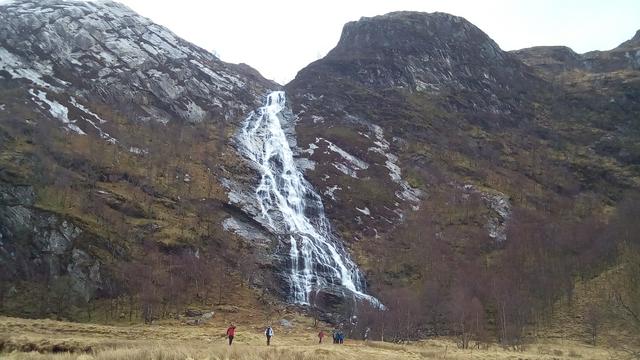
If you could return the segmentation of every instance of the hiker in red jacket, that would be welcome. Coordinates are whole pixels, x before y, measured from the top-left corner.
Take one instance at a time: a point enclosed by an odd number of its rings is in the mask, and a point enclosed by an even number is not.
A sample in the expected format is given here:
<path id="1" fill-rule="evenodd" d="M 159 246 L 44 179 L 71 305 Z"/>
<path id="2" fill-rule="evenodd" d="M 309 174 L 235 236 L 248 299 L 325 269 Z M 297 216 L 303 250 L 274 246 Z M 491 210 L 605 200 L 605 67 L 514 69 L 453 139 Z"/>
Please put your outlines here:
<path id="1" fill-rule="evenodd" d="M 321 344 L 323 339 L 325 335 L 324 331 L 322 330 L 318 333 L 319 343 L 320 344 Z"/>
<path id="2" fill-rule="evenodd" d="M 229 342 L 229 346 L 231 346 L 235 335 L 236 326 L 232 323 L 227 330 L 226 333 Z"/>

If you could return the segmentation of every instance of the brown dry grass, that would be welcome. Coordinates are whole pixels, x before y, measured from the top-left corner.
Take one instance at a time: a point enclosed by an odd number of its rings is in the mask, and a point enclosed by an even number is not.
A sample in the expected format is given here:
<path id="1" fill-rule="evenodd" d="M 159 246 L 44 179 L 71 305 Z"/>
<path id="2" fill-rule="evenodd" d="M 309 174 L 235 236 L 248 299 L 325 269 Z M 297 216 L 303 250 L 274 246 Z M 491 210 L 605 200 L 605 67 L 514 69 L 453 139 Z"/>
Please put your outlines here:
<path id="1" fill-rule="evenodd" d="M 294 360 L 362 359 L 371 360 L 398 359 L 622 359 L 626 355 L 616 350 L 602 347 L 594 347 L 570 341 L 545 341 L 528 346 L 524 351 L 509 351 L 493 344 L 486 349 L 460 350 L 452 340 L 444 338 L 407 344 L 349 341 L 344 345 L 316 344 L 315 329 L 301 319 L 297 319 L 296 327 L 288 330 L 277 327 L 273 346 L 265 347 L 261 326 L 241 325 L 233 347 L 225 345 L 223 323 L 194 327 L 176 324 L 115 326 L 61 322 L 49 320 L 34 320 L 0 317 L 0 358 L 56 360 L 70 359 L 85 360 L 93 359 L 100 360 L 123 359 L 137 360 L 148 359 L 243 359 Z"/>

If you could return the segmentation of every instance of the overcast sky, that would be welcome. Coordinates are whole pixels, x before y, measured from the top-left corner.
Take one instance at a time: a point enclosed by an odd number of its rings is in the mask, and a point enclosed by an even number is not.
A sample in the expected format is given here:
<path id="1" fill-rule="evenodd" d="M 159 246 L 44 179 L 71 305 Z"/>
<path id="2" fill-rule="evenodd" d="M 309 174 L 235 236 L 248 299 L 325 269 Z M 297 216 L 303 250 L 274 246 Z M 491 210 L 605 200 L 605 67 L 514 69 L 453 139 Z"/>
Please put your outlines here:
<path id="1" fill-rule="evenodd" d="M 336 45 L 344 23 L 358 19 L 363 16 L 374 16 L 397 10 L 440 11 L 464 17 L 484 31 L 505 50 L 510 50 L 539 45 L 566 45 L 581 53 L 593 50 L 607 50 L 632 37 L 640 27 L 640 0 L 406 0 L 317 0 L 313 1 L 295 0 L 219 0 L 205 1 L 189 0 L 169 1 L 147 0 L 119 0 L 139 13 L 168 28 L 187 40 L 216 53 L 225 61 L 237 63 L 244 62 L 259 70 L 264 76 L 283 84 L 291 80 L 299 70 L 311 62 L 323 56 Z"/>

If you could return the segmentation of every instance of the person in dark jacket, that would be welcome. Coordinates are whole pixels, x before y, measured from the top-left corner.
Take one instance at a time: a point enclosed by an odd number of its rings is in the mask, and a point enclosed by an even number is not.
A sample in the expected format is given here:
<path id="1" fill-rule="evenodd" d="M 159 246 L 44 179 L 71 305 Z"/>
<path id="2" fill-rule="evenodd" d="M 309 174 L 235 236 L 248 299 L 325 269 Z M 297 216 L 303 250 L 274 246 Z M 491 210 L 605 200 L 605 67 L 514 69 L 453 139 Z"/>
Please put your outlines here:
<path id="1" fill-rule="evenodd" d="M 229 346 L 231 346 L 234 338 L 235 336 L 236 326 L 232 323 L 227 330 L 226 334 L 228 338 L 228 342 Z"/>
<path id="2" fill-rule="evenodd" d="M 272 337 L 274 333 L 272 328 L 273 327 L 269 326 L 265 329 L 265 334 L 267 341 L 267 346 L 271 345 L 270 344 L 271 337 Z"/>

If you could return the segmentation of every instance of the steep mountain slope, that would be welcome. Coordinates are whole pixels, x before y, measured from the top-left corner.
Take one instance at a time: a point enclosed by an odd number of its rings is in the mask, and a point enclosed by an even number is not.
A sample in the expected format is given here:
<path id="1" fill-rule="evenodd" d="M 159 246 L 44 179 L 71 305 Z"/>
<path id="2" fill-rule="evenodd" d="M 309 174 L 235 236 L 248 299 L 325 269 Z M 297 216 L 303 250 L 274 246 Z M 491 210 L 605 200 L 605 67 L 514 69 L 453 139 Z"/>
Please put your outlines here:
<path id="1" fill-rule="evenodd" d="M 616 138 L 619 127 L 637 114 L 638 99 L 623 88 L 616 88 L 626 99 L 627 108 L 613 108 L 597 93 L 575 99 L 570 89 L 558 85 L 519 60 L 520 55 L 502 51 L 487 35 L 464 19 L 446 14 L 398 12 L 347 23 L 337 46 L 324 57 L 301 70 L 293 81 L 285 86 L 299 120 L 296 126 L 300 156 L 306 159 L 309 180 L 323 193 L 328 214 L 367 270 L 374 285 L 410 283 L 429 279 L 422 268 L 425 254 L 443 246 L 449 250 L 447 257 L 471 259 L 491 252 L 509 240 L 507 235 L 514 212 L 521 214 L 521 209 L 542 213 L 564 222 L 576 221 L 588 214 L 600 214 L 630 189 L 639 189 L 640 174 L 632 159 L 623 159 L 608 151 L 598 151 L 598 144 L 608 138 Z M 601 57 L 618 57 L 615 52 Z"/>
<path id="2" fill-rule="evenodd" d="M 640 160 L 640 150 L 636 138 L 640 134 L 636 115 L 639 111 L 640 95 L 640 30 L 633 38 L 608 51 L 594 51 L 583 54 L 577 54 L 567 47 L 538 47 L 514 51 L 513 54 L 532 67 L 543 76 L 564 90 L 563 96 L 560 100 L 560 104 L 579 104 L 584 106 L 571 106 L 575 117 L 587 122 L 590 127 L 601 130 L 601 136 L 594 140 L 592 147 L 600 154 L 611 156 L 624 163 L 637 164 Z"/>
<path id="3" fill-rule="evenodd" d="M 228 133 L 232 133 L 250 110 L 260 105 L 266 92 L 279 87 L 247 66 L 224 63 L 208 52 L 179 38 L 168 30 L 138 15 L 123 5 L 112 2 L 15 1 L 0 6 L 0 264 L 2 275 L 2 298 L 13 298 L 14 311 L 35 314 L 51 311 L 46 302 L 58 282 L 70 284 L 86 302 L 97 294 L 117 297 L 120 285 L 115 280 L 122 261 L 139 261 L 147 242 L 163 244 L 165 252 L 197 257 L 199 251 L 212 247 L 207 256 L 218 261 L 222 269 L 241 256 L 240 244 L 223 254 L 232 237 L 230 232 L 218 237 L 220 223 L 232 208 L 225 208 L 228 195 L 220 182 L 223 162 L 242 163 L 226 146 Z"/>
<path id="4" fill-rule="evenodd" d="M 168 30 L 141 17 L 122 5 L 115 3 L 94 3 L 34 2 L 24 1 L 4 6 L 2 14 L 2 66 L 7 78 L 29 80 L 35 85 L 51 91 L 65 90 L 76 94 L 80 101 L 89 94 L 98 96 L 94 101 L 108 102 L 130 117 L 146 121 L 166 122 L 172 119 L 195 123 L 214 118 L 232 119 L 241 116 L 254 107 L 265 86 L 275 86 L 242 66 L 223 63 L 211 54 L 178 38 Z M 90 124 L 86 131 L 94 130 Z"/>

